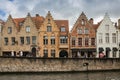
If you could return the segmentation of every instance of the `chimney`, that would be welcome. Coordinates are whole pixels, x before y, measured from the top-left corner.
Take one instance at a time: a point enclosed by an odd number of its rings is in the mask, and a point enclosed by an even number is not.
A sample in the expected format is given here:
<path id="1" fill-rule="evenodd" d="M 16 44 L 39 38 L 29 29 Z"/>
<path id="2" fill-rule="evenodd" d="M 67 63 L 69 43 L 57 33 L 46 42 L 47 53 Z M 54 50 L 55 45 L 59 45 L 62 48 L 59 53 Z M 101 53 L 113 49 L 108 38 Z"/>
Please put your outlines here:
<path id="1" fill-rule="evenodd" d="M 90 18 L 89 22 L 92 24 L 93 24 L 93 18 Z"/>
<path id="2" fill-rule="evenodd" d="M 40 14 L 36 14 L 36 17 L 40 16 L 38 15 Z"/>
<path id="3" fill-rule="evenodd" d="M 28 13 L 27 16 L 30 16 L 30 13 Z"/>

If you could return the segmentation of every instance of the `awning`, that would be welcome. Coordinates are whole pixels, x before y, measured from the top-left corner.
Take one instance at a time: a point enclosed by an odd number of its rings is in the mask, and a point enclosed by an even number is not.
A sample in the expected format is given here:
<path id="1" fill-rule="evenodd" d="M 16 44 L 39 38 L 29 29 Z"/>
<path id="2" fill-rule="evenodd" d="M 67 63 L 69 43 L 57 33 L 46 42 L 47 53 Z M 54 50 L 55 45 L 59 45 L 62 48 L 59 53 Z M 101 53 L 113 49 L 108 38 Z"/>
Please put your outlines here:
<path id="1" fill-rule="evenodd" d="M 86 49 L 70 49 L 74 52 L 82 51 L 85 52 L 96 52 L 96 49 L 94 48 L 95 49 L 91 48 L 93 49 L 88 48 Z"/>
<path id="2" fill-rule="evenodd" d="M 107 46 L 106 51 L 110 51 L 112 50 L 108 47 Z"/>
<path id="3" fill-rule="evenodd" d="M 99 49 L 100 52 L 104 51 L 104 50 L 101 46 Z"/>
<path id="4" fill-rule="evenodd" d="M 113 51 L 117 51 L 119 50 L 115 47 L 113 47 Z"/>

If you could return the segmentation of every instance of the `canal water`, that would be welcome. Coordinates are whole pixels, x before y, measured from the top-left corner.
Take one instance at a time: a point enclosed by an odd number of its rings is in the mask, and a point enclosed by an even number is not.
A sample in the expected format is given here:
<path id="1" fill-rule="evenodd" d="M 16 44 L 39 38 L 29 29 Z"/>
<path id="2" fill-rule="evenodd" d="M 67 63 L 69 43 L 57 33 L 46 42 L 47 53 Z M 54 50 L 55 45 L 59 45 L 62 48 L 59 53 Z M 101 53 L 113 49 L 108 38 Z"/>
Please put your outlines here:
<path id="1" fill-rule="evenodd" d="M 81 72 L 67 73 L 3 73 L 5 74 L 1 73 L 0 74 L 0 80 L 120 80 L 120 71 L 110 71 L 104 72 L 105 71 L 101 72 Z"/>

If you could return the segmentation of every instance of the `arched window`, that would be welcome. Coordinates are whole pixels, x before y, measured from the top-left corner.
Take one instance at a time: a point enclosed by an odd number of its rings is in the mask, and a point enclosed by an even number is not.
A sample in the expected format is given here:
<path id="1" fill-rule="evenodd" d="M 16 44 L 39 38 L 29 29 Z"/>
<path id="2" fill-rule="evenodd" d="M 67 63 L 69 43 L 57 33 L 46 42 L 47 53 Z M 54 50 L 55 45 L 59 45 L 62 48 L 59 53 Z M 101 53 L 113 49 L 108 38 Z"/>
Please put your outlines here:
<path id="1" fill-rule="evenodd" d="M 50 23 L 50 19 L 48 19 L 48 23 Z"/>
<path id="2" fill-rule="evenodd" d="M 85 25 L 85 21 L 86 20 L 82 19 L 81 24 L 84 25 Z"/>

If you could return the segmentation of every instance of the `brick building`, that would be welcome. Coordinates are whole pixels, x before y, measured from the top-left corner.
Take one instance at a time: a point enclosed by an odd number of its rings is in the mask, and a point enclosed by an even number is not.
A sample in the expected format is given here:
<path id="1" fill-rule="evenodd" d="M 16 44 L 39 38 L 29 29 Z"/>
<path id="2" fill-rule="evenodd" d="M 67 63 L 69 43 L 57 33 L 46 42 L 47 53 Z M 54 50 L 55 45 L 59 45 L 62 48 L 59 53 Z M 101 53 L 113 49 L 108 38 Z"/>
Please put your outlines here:
<path id="1" fill-rule="evenodd" d="M 12 17 L 10 14 L 2 30 L 2 42 L 1 40 L 2 46 L 2 51 L 1 55 L 6 56 L 26 56 L 43 57 L 68 57 L 69 49 L 69 31 L 68 20 L 54 20 L 51 15 L 49 11 L 46 17 L 47 18 L 42 17 L 37 14 L 36 15 L 35 17 L 31 17 L 30 13 L 25 17 L 27 18 L 12 18 Z"/>
<path id="2" fill-rule="evenodd" d="M 89 21 L 86 16 L 83 12 L 81 14 L 74 25 L 71 31 L 70 36 L 70 42 L 71 40 L 70 44 L 71 42 L 70 46 L 72 57 L 94 57 L 96 52 L 96 45 L 95 47 L 96 43 L 96 34 L 94 26 L 96 25 L 93 24 L 93 20 L 92 17 Z"/>
<path id="3" fill-rule="evenodd" d="M 68 55 L 69 51 L 69 36 L 68 38 L 69 34 L 69 31 L 68 20 L 54 20 L 49 10 L 48 13 L 44 21 L 39 30 L 39 40 L 40 52 L 40 56 L 43 57 L 68 57 L 69 53 Z"/>
<path id="4" fill-rule="evenodd" d="M 2 46 L 2 54 L 0 55 L 7 56 L 20 56 L 19 52 L 20 54 L 21 52 L 21 56 L 39 56 L 38 52 L 37 51 L 38 45 L 37 41 L 38 43 L 38 34 L 39 28 L 41 24 L 44 20 L 44 18 L 43 17 L 38 15 L 38 13 L 35 17 L 31 17 L 30 13 L 27 13 L 29 14 L 25 17 L 27 18 L 12 18 L 12 17 L 10 14 L 6 22 L 5 23 L 4 27 L 2 29 L 2 42 L 1 40 Z"/>

